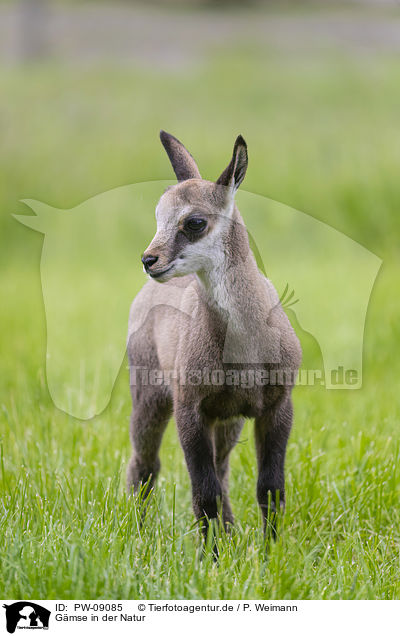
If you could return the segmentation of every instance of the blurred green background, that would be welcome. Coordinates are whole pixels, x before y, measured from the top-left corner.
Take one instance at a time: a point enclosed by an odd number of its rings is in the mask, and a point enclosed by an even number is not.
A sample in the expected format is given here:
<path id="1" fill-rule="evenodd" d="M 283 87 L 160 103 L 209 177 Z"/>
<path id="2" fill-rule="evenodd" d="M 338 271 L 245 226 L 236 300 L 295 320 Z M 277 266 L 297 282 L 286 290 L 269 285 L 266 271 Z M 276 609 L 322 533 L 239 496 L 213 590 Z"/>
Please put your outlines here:
<path id="1" fill-rule="evenodd" d="M 397 3 L 316 3 L 302 6 L 270 2 L 236 5 L 230 3 L 148 4 L 5 2 L 0 3 L 0 231 L 1 299 L 0 366 L 2 519 L 1 526 L 2 560 L 0 598 L 45 598 L 168 597 L 255 598 L 396 598 L 399 594 L 398 430 L 399 324 L 398 318 L 400 181 L 400 9 Z M 232 499 L 239 523 L 238 537 L 226 549 L 218 571 L 210 560 L 198 564 L 190 527 L 190 486 L 174 429 L 170 425 L 163 447 L 160 486 L 146 529 L 139 533 L 133 510 L 123 495 L 124 470 L 130 451 L 127 432 L 130 406 L 127 371 L 122 367 L 109 407 L 104 413 L 84 425 L 54 408 L 45 383 L 46 329 L 39 268 L 43 237 L 16 223 L 10 213 L 29 213 L 20 200 L 31 197 L 61 208 L 70 208 L 102 191 L 140 181 L 172 179 L 171 168 L 157 136 L 161 127 L 181 138 L 196 157 L 204 178 L 215 179 L 228 162 L 234 137 L 241 132 L 248 142 L 250 159 L 245 189 L 297 208 L 347 234 L 384 260 L 371 297 L 365 332 L 363 389 L 353 392 L 300 387 L 295 390 L 296 418 L 287 458 L 288 502 L 284 533 L 266 565 L 260 543 L 255 496 L 255 462 L 249 423 L 233 458 Z M 145 281 L 139 263 L 132 262 L 132 288 Z M 148 241 L 155 228 L 153 210 L 148 210 Z M 77 296 L 85 297 L 77 276 Z"/>

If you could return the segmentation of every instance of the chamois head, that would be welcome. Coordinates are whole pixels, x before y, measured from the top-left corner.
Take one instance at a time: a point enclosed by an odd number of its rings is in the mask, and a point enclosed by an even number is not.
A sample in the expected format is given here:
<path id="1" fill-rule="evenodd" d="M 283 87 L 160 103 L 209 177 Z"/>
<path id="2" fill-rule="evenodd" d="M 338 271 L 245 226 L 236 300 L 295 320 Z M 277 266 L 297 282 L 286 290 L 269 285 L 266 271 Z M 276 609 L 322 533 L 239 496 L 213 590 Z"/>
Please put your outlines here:
<path id="1" fill-rule="evenodd" d="M 242 136 L 238 136 L 235 142 L 231 161 L 216 182 L 204 181 L 192 156 L 176 138 L 162 130 L 160 136 L 178 180 L 177 184 L 168 188 L 162 196 L 156 208 L 157 231 L 152 241 L 143 255 L 142 260 L 146 272 L 157 281 L 164 282 L 175 276 L 180 276 L 209 270 L 215 267 L 216 259 L 224 250 L 224 244 L 231 225 L 235 207 L 234 202 L 234 195 L 244 178 L 248 161 L 246 144 Z"/>

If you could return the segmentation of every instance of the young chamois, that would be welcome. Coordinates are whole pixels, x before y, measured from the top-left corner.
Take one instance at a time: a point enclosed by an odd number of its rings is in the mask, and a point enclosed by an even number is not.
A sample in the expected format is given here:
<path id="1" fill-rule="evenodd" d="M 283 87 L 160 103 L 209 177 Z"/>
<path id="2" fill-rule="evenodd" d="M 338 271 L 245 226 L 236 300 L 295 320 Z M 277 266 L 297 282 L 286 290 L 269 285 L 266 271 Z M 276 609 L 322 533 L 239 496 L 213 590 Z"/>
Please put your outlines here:
<path id="1" fill-rule="evenodd" d="M 169 418 L 174 414 L 191 481 L 193 508 L 206 533 L 208 520 L 221 515 L 226 527 L 234 521 L 228 495 L 229 454 L 239 438 L 245 417 L 255 418 L 255 436 L 258 467 L 257 498 L 264 517 L 264 528 L 275 514 L 278 501 L 283 509 L 285 499 L 284 478 L 285 451 L 292 423 L 292 389 L 301 360 L 300 344 L 282 308 L 276 291 L 271 282 L 260 273 L 250 248 L 247 232 L 234 199 L 235 193 L 245 176 L 248 161 L 246 143 L 240 135 L 236 140 L 231 161 L 215 183 L 202 179 L 193 157 L 175 137 L 162 131 L 160 136 L 178 180 L 177 184 L 166 189 L 156 208 L 157 232 L 142 257 L 144 268 L 150 278 L 133 302 L 130 313 L 128 343 L 133 408 L 130 429 L 133 452 L 127 471 L 127 490 L 150 492 L 160 468 L 159 449 Z"/>

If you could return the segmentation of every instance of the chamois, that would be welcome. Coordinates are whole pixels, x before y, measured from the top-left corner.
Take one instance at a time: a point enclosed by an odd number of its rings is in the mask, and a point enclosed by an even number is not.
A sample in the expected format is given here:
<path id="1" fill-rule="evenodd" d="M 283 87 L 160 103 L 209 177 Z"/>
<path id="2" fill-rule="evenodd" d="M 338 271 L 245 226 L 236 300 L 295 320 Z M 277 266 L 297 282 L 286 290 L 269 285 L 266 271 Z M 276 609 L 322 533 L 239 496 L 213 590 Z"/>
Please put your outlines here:
<path id="1" fill-rule="evenodd" d="M 161 130 L 160 137 L 178 180 L 177 184 L 167 188 L 156 207 L 157 232 L 142 257 L 144 269 L 150 278 L 133 302 L 129 317 L 128 347 L 133 407 L 130 430 L 133 452 L 127 471 L 127 492 L 142 490 L 146 496 L 152 488 L 160 468 L 159 449 L 169 418 L 174 415 L 192 486 L 193 510 L 207 535 L 208 521 L 221 515 L 225 528 L 234 522 L 228 494 L 229 454 L 239 438 L 245 418 L 254 418 L 258 469 L 257 498 L 263 514 L 264 528 L 269 527 L 275 537 L 274 517 L 285 501 L 284 474 L 285 453 L 293 416 L 291 394 L 301 359 L 301 347 L 272 284 L 259 270 L 249 244 L 248 234 L 235 202 L 235 194 L 244 178 L 248 165 L 247 146 L 242 136 L 237 136 L 231 161 L 216 182 L 204 181 L 192 156 L 175 137 Z"/>

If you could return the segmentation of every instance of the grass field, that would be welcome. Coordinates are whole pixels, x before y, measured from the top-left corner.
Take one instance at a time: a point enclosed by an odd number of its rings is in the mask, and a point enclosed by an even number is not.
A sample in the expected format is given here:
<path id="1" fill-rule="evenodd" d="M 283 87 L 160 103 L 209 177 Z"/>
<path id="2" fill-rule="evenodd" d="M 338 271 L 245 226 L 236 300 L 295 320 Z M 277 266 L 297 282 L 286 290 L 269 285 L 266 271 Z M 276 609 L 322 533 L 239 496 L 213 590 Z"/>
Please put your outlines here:
<path id="1" fill-rule="evenodd" d="M 391 599 L 400 597 L 399 428 L 398 390 L 400 333 L 398 303 L 399 270 L 400 148 L 399 142 L 400 62 L 388 54 L 365 59 L 330 52 L 323 56 L 279 56 L 249 47 L 219 54 L 189 73 L 124 68 L 80 69 L 49 64 L 2 68 L 0 80 L 2 141 L 0 156 L 1 316 L 0 355 L 0 437 L 1 443 L 0 598 L 148 598 Z M 266 561 L 255 495 L 256 474 L 251 422 L 247 423 L 232 457 L 231 494 L 238 529 L 230 539 L 223 538 L 218 566 L 210 557 L 199 560 L 200 543 L 191 510 L 189 479 L 172 421 L 161 448 L 162 472 L 144 526 L 139 528 L 137 511 L 124 495 L 125 468 L 130 452 L 128 425 L 130 404 L 127 369 L 122 365 L 109 406 L 100 416 L 83 423 L 54 408 L 45 381 L 46 331 L 39 270 L 42 237 L 17 224 L 9 214 L 28 210 L 17 201 L 28 196 L 61 207 L 71 207 L 95 194 L 125 183 L 170 178 L 170 168 L 157 137 L 161 127 L 179 136 L 193 152 L 206 178 L 216 178 L 227 162 L 235 135 L 241 131 L 249 144 L 250 159 L 246 188 L 304 211 L 348 234 L 383 259 L 368 310 L 365 332 L 363 389 L 356 391 L 328 391 L 315 387 L 299 387 L 294 391 L 295 423 L 287 454 L 287 509 L 279 539 Z M 143 277 L 138 263 L 131 271 L 135 284 Z M 148 238 L 154 230 L 153 210 L 148 211 Z"/>

